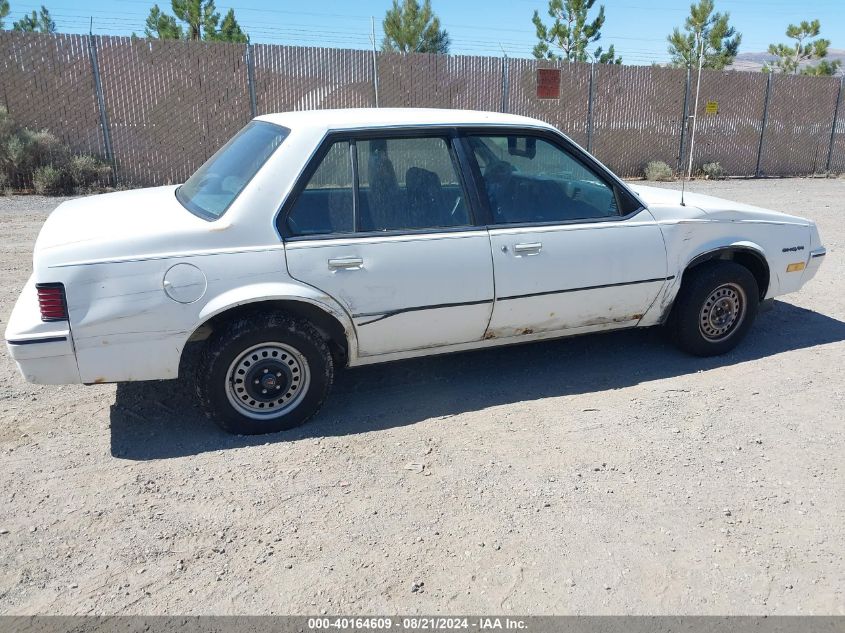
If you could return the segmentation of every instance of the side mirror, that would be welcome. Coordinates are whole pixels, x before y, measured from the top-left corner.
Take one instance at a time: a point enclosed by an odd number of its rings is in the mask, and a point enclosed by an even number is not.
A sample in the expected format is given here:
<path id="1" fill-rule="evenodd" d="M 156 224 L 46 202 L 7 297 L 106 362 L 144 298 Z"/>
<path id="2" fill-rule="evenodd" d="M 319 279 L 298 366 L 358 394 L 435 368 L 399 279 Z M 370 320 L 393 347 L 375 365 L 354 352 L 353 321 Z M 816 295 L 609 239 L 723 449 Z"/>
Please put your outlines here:
<path id="1" fill-rule="evenodd" d="M 508 155 L 524 157 L 532 159 L 536 156 L 536 138 L 509 136 L 507 139 L 508 143 Z"/>

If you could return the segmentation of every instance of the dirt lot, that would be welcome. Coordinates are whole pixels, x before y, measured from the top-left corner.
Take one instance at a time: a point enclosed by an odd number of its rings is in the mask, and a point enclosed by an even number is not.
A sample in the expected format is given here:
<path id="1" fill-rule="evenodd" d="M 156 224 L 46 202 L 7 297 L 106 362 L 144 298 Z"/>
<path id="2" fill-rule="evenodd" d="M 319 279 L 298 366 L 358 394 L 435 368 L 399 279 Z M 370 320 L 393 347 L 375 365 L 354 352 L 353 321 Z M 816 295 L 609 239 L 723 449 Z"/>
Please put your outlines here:
<path id="1" fill-rule="evenodd" d="M 228 437 L 198 415 L 186 387 L 177 383 L 46 387 L 23 384 L 3 346 L 0 355 L 0 613 L 432 613 L 845 614 L 845 237 L 845 179 L 693 183 L 691 189 L 806 215 L 816 220 L 830 253 L 815 281 L 762 316 L 743 346 L 723 358 L 703 360 L 685 356 L 666 343 L 658 331 L 625 332 L 365 368 L 341 374 L 333 397 L 315 421 L 294 432 L 258 438 Z M 0 316 L 5 320 L 29 271 L 32 243 L 55 199 L 0 198 L 4 246 L 0 262 Z"/>

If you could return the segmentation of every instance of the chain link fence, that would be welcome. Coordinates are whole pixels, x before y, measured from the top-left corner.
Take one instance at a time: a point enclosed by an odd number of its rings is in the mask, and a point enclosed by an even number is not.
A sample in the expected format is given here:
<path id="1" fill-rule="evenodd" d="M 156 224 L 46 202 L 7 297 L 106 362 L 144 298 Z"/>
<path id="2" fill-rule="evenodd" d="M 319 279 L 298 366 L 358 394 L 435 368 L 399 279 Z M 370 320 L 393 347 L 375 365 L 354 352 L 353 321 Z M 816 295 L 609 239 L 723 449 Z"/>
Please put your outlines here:
<path id="1" fill-rule="evenodd" d="M 836 78 L 775 75 L 732 71 L 703 71 L 698 111 L 693 113 L 696 77 L 684 70 L 655 67 L 600 65 L 487 57 L 381 53 L 342 49 L 149 40 L 123 37 L 30 34 L 0 31 L 0 98 L 11 115 L 24 126 L 52 131 L 76 152 L 99 154 L 115 164 L 118 182 L 130 185 L 154 185 L 181 182 L 255 114 L 292 110 L 361 107 L 436 107 L 502 111 L 543 119 L 559 128 L 623 177 L 638 177 L 648 162 L 660 159 L 681 173 L 689 161 L 691 115 L 697 118 L 694 167 L 718 161 L 730 176 L 800 176 L 845 171 L 845 98 L 842 80 Z"/>

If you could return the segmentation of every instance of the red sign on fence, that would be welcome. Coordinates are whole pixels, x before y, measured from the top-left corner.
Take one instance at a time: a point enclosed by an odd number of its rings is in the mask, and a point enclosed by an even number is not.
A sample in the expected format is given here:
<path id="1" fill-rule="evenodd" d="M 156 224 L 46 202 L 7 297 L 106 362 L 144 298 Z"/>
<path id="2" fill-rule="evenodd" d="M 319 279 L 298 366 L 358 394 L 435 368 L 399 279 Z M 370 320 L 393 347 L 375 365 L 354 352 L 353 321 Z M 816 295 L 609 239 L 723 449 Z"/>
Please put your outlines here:
<path id="1" fill-rule="evenodd" d="M 559 99 L 560 95 L 561 73 L 559 69 L 537 69 L 537 97 L 541 99 Z"/>

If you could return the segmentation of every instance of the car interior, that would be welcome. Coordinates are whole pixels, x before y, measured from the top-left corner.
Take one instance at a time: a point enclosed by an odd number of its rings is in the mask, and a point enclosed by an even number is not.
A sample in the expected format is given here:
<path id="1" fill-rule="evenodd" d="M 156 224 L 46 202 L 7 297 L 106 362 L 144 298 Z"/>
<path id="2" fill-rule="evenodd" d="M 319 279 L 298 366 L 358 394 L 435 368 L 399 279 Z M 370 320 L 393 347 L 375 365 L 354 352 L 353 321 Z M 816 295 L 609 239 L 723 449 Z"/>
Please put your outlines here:
<path id="1" fill-rule="evenodd" d="M 620 216 L 615 190 L 589 168 L 546 140 L 523 136 L 470 136 L 469 144 L 480 171 L 495 224 L 559 222 Z M 446 140 L 436 138 L 414 139 L 373 139 L 357 142 L 358 174 L 358 232 L 370 232 L 463 226 L 471 223 Z M 286 221 L 289 229 L 295 236 L 354 232 L 352 177 L 347 142 L 341 142 L 335 156 L 329 153 L 299 196 Z M 436 149 L 431 142 L 441 144 Z"/>
<path id="2" fill-rule="evenodd" d="M 565 221 L 619 216 L 616 197 L 612 189 L 587 168 L 545 141 L 529 137 L 471 137 L 469 142 L 480 168 L 494 222 L 504 224 Z"/>
<path id="3" fill-rule="evenodd" d="M 389 153 L 388 139 L 377 139 L 358 143 L 359 185 L 358 231 L 371 232 L 457 226 L 468 225 L 469 221 L 461 187 L 456 181 L 444 184 L 437 171 L 419 165 L 434 162 L 441 172 L 454 171 L 447 145 L 440 139 L 435 139 L 443 144 L 441 155 L 423 152 L 416 158 L 407 151 L 401 152 L 402 168 L 397 169 Z M 350 183 L 345 186 L 313 186 L 309 185 L 301 193 L 287 220 L 290 231 L 297 235 L 306 235 L 353 232 L 353 195 Z"/>

